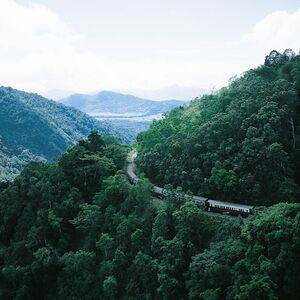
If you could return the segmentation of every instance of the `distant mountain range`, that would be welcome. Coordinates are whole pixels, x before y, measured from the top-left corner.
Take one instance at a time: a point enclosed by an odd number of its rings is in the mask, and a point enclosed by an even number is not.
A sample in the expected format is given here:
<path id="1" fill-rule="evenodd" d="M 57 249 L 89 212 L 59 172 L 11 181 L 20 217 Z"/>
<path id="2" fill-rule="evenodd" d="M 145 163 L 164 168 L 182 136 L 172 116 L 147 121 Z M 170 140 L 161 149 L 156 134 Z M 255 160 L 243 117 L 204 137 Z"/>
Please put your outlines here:
<path id="1" fill-rule="evenodd" d="M 80 110 L 96 117 L 107 117 L 105 118 L 125 117 L 129 118 L 156 115 L 167 112 L 176 107 L 182 105 L 186 105 L 185 101 L 174 100 L 156 101 L 140 98 L 132 95 L 119 93 L 110 91 L 102 91 L 94 95 L 80 94 L 75 94 L 59 101 L 62 103 Z"/>
<path id="2" fill-rule="evenodd" d="M 127 137 L 125 133 L 119 131 L 113 127 L 113 125 L 105 121 L 98 121 L 82 112 L 72 108 L 42 97 L 36 94 L 28 93 L 5 87 L 0 87 L 0 180 L 13 178 L 22 168 L 26 163 L 32 160 L 46 160 L 55 158 L 65 150 L 89 134 L 91 130 L 96 130 L 101 134 L 111 134 L 119 137 L 125 142 L 131 141 L 132 137 Z"/>
<path id="3" fill-rule="evenodd" d="M 124 94 L 129 94 L 141 98 L 161 101 L 163 99 L 167 100 L 174 99 L 185 101 L 193 100 L 197 97 L 207 94 L 211 93 L 211 90 L 207 89 L 192 87 L 183 86 L 177 85 L 171 85 L 166 87 L 154 90 L 136 89 L 118 89 L 113 91 Z M 51 89 L 41 93 L 44 97 L 55 100 L 59 100 L 70 96 L 76 93 L 71 91 L 59 89 Z M 98 90 L 97 92 L 87 93 L 90 95 L 98 93 L 103 90 Z"/>
<path id="4" fill-rule="evenodd" d="M 94 95 L 80 94 L 75 94 L 67 98 L 60 100 L 60 102 L 68 106 L 70 106 L 80 110 L 100 120 L 104 120 L 110 124 L 120 132 L 123 132 L 134 141 L 139 132 L 144 131 L 148 129 L 153 119 L 157 119 L 161 118 L 163 114 L 178 106 L 187 105 L 187 101 L 172 100 L 158 101 L 150 100 L 137 97 L 132 95 L 119 93 L 110 91 L 102 91 Z"/>

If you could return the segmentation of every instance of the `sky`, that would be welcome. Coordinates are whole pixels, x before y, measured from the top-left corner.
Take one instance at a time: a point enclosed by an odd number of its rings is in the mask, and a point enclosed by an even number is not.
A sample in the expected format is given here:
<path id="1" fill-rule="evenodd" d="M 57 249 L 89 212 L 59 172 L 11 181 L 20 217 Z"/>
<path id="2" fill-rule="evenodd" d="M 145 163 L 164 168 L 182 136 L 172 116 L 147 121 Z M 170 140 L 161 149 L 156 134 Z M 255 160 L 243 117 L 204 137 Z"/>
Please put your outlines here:
<path id="1" fill-rule="evenodd" d="M 23 90 L 41 93 L 54 89 L 86 93 L 102 90 L 155 90 L 170 86 L 181 86 L 195 88 L 216 89 L 227 84 L 228 79 L 262 63 L 266 55 L 273 49 L 283 52 L 285 48 L 292 48 L 297 54 L 300 49 L 300 0 L 294 0 L 151 0 L 0 0 L 0 85 L 9 86 Z"/>

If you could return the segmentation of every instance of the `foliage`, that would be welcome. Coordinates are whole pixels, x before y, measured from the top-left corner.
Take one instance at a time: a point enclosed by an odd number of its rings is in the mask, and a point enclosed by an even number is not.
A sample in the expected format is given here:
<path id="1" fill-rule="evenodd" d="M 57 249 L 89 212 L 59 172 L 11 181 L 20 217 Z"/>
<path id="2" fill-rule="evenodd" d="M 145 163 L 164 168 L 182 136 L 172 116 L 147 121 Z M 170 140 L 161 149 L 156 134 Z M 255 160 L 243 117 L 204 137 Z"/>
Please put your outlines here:
<path id="1" fill-rule="evenodd" d="M 23 168 L 27 164 L 31 161 L 38 160 L 44 161 L 56 158 L 64 151 L 86 136 L 93 130 L 97 130 L 102 134 L 112 134 L 120 138 L 126 142 L 128 138 L 120 130 L 116 130 L 113 125 L 102 121 L 98 121 L 77 110 L 44 98 L 36 94 L 28 93 L 5 87 L 0 87 L 0 181 L 13 179 Z"/>
<path id="2" fill-rule="evenodd" d="M 151 184 L 143 178 L 134 186 L 130 185 L 123 172 L 127 149 L 110 138 L 102 138 L 94 132 L 87 139 L 80 142 L 51 164 L 30 163 L 12 183 L 2 183 L 0 195 L 0 299 L 206 299 L 296 299 L 299 293 L 297 281 L 299 275 L 299 232 L 299 204 L 281 204 L 269 209 L 258 211 L 256 215 L 245 221 L 225 217 L 217 218 L 205 212 L 178 190 L 169 190 L 166 194 L 163 205 L 154 205 L 151 196 Z"/>
<path id="3" fill-rule="evenodd" d="M 13 182 L 0 183 L 0 298 L 5 300 L 12 299 L 221 299 L 235 300 L 252 299 L 298 299 L 300 291 L 298 281 L 300 274 L 300 203 L 281 203 L 268 207 L 257 208 L 252 216 L 245 219 L 209 213 L 194 203 L 189 195 L 168 185 L 162 205 L 152 198 L 151 190 L 153 186 L 147 179 L 141 178 L 135 185 L 131 185 L 125 176 L 124 171 L 128 147 L 120 144 L 115 138 L 100 136 L 94 131 L 89 136 L 67 151 L 56 161 L 49 163 L 31 162 Z M 202 164 L 211 169 L 207 182 L 207 193 L 230 193 L 238 183 L 241 189 L 246 189 L 239 180 L 246 180 L 252 173 L 271 176 L 280 187 L 275 186 L 268 178 L 263 178 L 270 195 L 274 198 L 276 187 L 292 202 L 298 185 L 294 163 L 298 163 L 288 133 L 283 139 L 280 125 L 285 124 L 281 118 L 288 111 L 292 116 L 297 134 L 298 118 L 287 104 L 283 108 L 271 99 L 275 88 L 267 79 L 271 101 L 264 106 L 253 96 L 260 112 L 254 110 L 250 127 L 246 129 L 247 134 L 240 146 L 248 154 L 244 157 L 238 152 L 234 155 L 241 160 L 247 178 L 237 169 L 224 168 L 224 163 L 239 162 L 229 155 L 238 147 L 235 141 L 243 138 L 242 130 L 232 127 L 238 134 L 227 146 L 223 156 L 227 159 L 221 160 L 220 151 L 204 153 L 205 157 L 217 158 L 218 163 L 211 164 L 210 160 L 204 160 Z M 160 148 L 172 141 L 173 148 L 165 148 L 166 161 L 163 155 L 154 166 L 149 164 L 148 172 L 155 174 L 157 167 L 169 161 L 177 177 L 173 178 L 166 164 L 168 178 L 178 184 L 185 183 L 185 188 L 200 188 L 195 178 L 201 178 L 205 169 L 192 169 L 191 174 L 181 170 L 182 166 L 175 158 L 176 153 L 187 153 L 186 144 L 191 146 L 197 155 L 190 155 L 190 164 L 195 163 L 205 147 L 211 151 L 217 137 L 225 145 L 223 139 L 228 128 L 220 123 L 215 115 L 223 120 L 230 117 L 219 112 L 222 106 L 226 111 L 224 101 L 232 101 L 226 95 L 235 91 L 241 100 L 246 88 L 247 75 L 219 94 L 206 97 L 200 103 L 196 101 L 189 109 L 175 109 L 163 122 L 155 122 L 151 130 L 140 137 L 141 149 L 150 147 L 154 152 L 143 153 L 143 160 L 147 155 L 160 156 Z M 266 61 L 266 65 L 251 72 L 254 78 L 261 72 L 271 77 L 289 73 L 294 67 L 285 65 L 293 62 L 296 56 L 285 54 L 288 58 L 273 53 Z M 188 139 L 199 130 L 209 142 L 210 146 Z M 261 155 L 260 150 L 264 152 L 267 162 L 261 161 L 259 170 L 250 162 Z M 238 102 L 236 109 L 237 114 L 246 103 Z M 258 196 L 260 189 L 248 183 L 249 191 L 257 189 Z M 166 144 L 158 142 L 165 136 L 170 136 Z M 233 86 L 242 84 L 239 94 Z M 201 122 L 190 132 L 189 126 Z M 277 86 L 279 95 L 286 92 Z M 253 110 L 251 102 L 247 109 Z M 232 118 L 231 123 L 239 122 Z M 285 176 L 283 183 L 280 176 Z M 285 129 L 289 130 L 290 122 Z"/>
<path id="4" fill-rule="evenodd" d="M 174 186 L 180 186 L 185 190 L 215 199 L 221 199 L 256 205 L 269 205 L 283 201 L 294 202 L 299 199 L 300 135 L 300 55 L 295 55 L 291 50 L 286 50 L 283 55 L 274 50 L 266 58 L 265 64 L 255 69 L 247 71 L 243 76 L 232 81 L 230 85 L 213 94 L 194 101 L 188 108 L 176 108 L 159 121 L 155 121 L 147 132 L 141 133 L 138 138 L 139 164 L 141 169 L 154 184 L 170 184 Z"/>
<path id="5" fill-rule="evenodd" d="M 300 255 L 298 250 L 300 246 L 300 226 L 299 222 L 300 212 L 300 205 L 282 203 L 260 212 L 245 221 L 241 228 L 241 233 L 238 239 L 229 238 L 213 244 L 204 252 L 193 257 L 190 267 L 190 279 L 186 282 L 190 288 L 189 295 L 190 299 L 198 299 L 199 295 L 204 299 L 297 299 L 300 291 L 297 281 L 300 275 Z M 210 298 L 213 293 L 215 298 Z"/>

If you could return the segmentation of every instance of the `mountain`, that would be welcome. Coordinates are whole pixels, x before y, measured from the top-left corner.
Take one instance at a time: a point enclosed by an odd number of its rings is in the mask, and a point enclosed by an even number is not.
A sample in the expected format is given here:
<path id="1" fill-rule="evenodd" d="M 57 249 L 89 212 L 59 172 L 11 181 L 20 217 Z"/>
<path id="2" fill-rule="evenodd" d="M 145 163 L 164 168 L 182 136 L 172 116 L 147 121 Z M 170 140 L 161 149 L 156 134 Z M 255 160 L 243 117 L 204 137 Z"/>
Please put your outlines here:
<path id="1" fill-rule="evenodd" d="M 175 100 L 157 101 L 144 99 L 130 95 L 118 93 L 110 91 L 103 91 L 93 95 L 79 94 L 75 94 L 67 98 L 60 100 L 60 102 L 66 105 L 80 110 L 99 120 L 105 121 L 121 133 L 125 134 L 129 141 L 133 141 L 137 137 L 138 133 L 148 129 L 152 120 L 161 118 L 163 114 L 176 107 L 186 105 L 188 102 Z"/>
<path id="2" fill-rule="evenodd" d="M 138 137 L 138 149 L 139 165 L 152 180 L 173 184 L 165 187 L 163 201 L 153 198 L 153 186 L 144 175 L 135 183 L 131 183 L 124 172 L 129 148 L 112 137 L 103 137 L 93 132 L 65 152 L 55 161 L 46 163 L 31 162 L 13 182 L 0 183 L 0 300 L 23 299 L 204 299 L 258 299 L 298 300 L 300 291 L 299 279 L 300 275 L 300 206 L 299 199 L 299 189 L 300 95 L 300 56 L 283 54 L 273 51 L 259 68 L 249 71 L 221 91 L 192 102 L 189 107 L 176 108 Z M 242 195 L 244 200 L 266 200 L 267 207 L 255 207 L 249 217 L 244 218 L 209 212 L 205 206 L 197 205 L 182 189 L 199 191 L 238 199 Z M 5 103 L 0 109 L 18 119 L 16 123 L 5 119 L 6 128 L 26 124 L 36 132 L 36 124 L 45 131 L 44 119 L 37 119 L 26 106 L 15 115 L 10 104 L 19 105 L 20 92 L 9 90 L 0 98 Z"/>
<path id="3" fill-rule="evenodd" d="M 88 135 L 92 130 L 96 130 L 103 134 L 112 134 L 121 137 L 123 141 L 127 141 L 125 136 L 111 127 L 111 125 L 104 121 L 98 121 L 77 110 L 47 99 L 36 94 L 28 93 L 5 87 L 0 87 L 0 179 L 9 179 L 16 175 L 27 162 L 35 159 L 42 160 L 52 159 L 56 157 L 79 140 Z"/>
<path id="4" fill-rule="evenodd" d="M 13 182 L 0 185 L 0 279 L 0 300 L 25 299 L 37 300 L 44 299 L 88 300 L 97 299 L 132 299 L 215 299 L 249 299 L 254 300 L 267 299 L 298 300 L 300 291 L 299 283 L 300 269 L 300 221 L 300 203 L 282 203 L 266 208 L 255 209 L 253 215 L 245 219 L 206 212 L 203 206 L 198 206 L 178 190 L 168 189 L 163 201 L 154 201 L 151 193 L 152 185 L 143 177 L 135 184 L 130 184 L 124 172 L 128 148 L 111 139 L 103 139 L 94 133 L 63 154 L 55 163 L 30 163 Z"/>
<path id="5" fill-rule="evenodd" d="M 192 102 L 190 106 L 185 108 L 177 108 L 170 112 L 167 117 L 152 124 L 149 130 L 138 135 L 139 165 L 141 169 L 152 182 L 160 185 L 167 184 L 181 187 L 185 190 L 213 199 L 220 199 L 255 205 L 269 205 L 283 201 L 290 202 L 299 202 L 300 189 L 300 55 L 293 54 L 290 50 L 286 50 L 283 54 L 273 51 L 266 57 L 264 64 L 257 68 L 249 70 L 242 76 L 236 79 L 227 87 L 217 92 Z"/>
<path id="6" fill-rule="evenodd" d="M 184 101 L 173 100 L 161 101 L 156 101 L 144 99 L 130 95 L 118 93 L 110 91 L 102 91 L 94 95 L 76 94 L 59 101 L 68 106 L 71 106 L 84 112 L 95 116 L 116 117 L 126 117 L 147 116 L 161 114 L 166 112 L 177 106 L 184 105 Z"/>

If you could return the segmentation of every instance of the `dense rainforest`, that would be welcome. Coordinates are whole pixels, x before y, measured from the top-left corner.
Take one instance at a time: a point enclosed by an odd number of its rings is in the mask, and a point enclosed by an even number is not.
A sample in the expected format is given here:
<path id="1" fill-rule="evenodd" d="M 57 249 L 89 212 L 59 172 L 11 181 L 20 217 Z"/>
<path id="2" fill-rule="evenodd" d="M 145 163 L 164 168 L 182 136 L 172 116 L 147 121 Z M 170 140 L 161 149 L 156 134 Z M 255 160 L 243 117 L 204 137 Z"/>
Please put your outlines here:
<path id="1" fill-rule="evenodd" d="M 130 135 L 124 131 L 120 131 L 111 124 L 104 121 L 99 121 L 73 108 L 68 107 L 33 93 L 28 93 L 7 87 L 0 87 L 0 181 L 10 180 L 18 174 L 28 162 L 35 160 L 50 160 L 57 157 L 68 148 L 74 145 L 81 139 L 87 136 L 92 130 L 96 130 L 103 134 L 110 134 L 119 138 L 124 142 L 130 142 Z"/>
<path id="2" fill-rule="evenodd" d="M 256 205 L 269 205 L 281 202 L 299 202 L 300 188 L 300 55 L 295 55 L 291 50 L 287 50 L 282 54 L 273 50 L 266 58 L 264 64 L 257 68 L 245 72 L 241 77 L 232 79 L 230 85 L 210 95 L 194 100 L 190 106 L 177 108 L 166 114 L 164 119 L 153 122 L 149 130 L 138 135 L 139 167 L 153 183 L 158 185 L 169 184 L 173 186 L 181 186 L 184 190 L 212 198 Z"/>
<path id="3" fill-rule="evenodd" d="M 114 138 L 102 137 L 94 132 L 70 149 L 57 160 L 50 163 L 31 162 L 13 182 L 0 185 L 0 298 L 5 300 L 12 299 L 61 299 L 65 300 L 88 299 L 232 299 L 240 300 L 283 299 L 298 299 L 300 288 L 298 281 L 300 277 L 300 205 L 296 203 L 281 203 L 268 208 L 257 209 L 254 215 L 246 219 L 211 214 L 196 206 L 189 196 L 170 188 L 162 202 L 152 200 L 151 193 L 151 184 L 144 178 L 135 185 L 129 184 L 124 172 L 128 147 L 120 144 Z"/>

